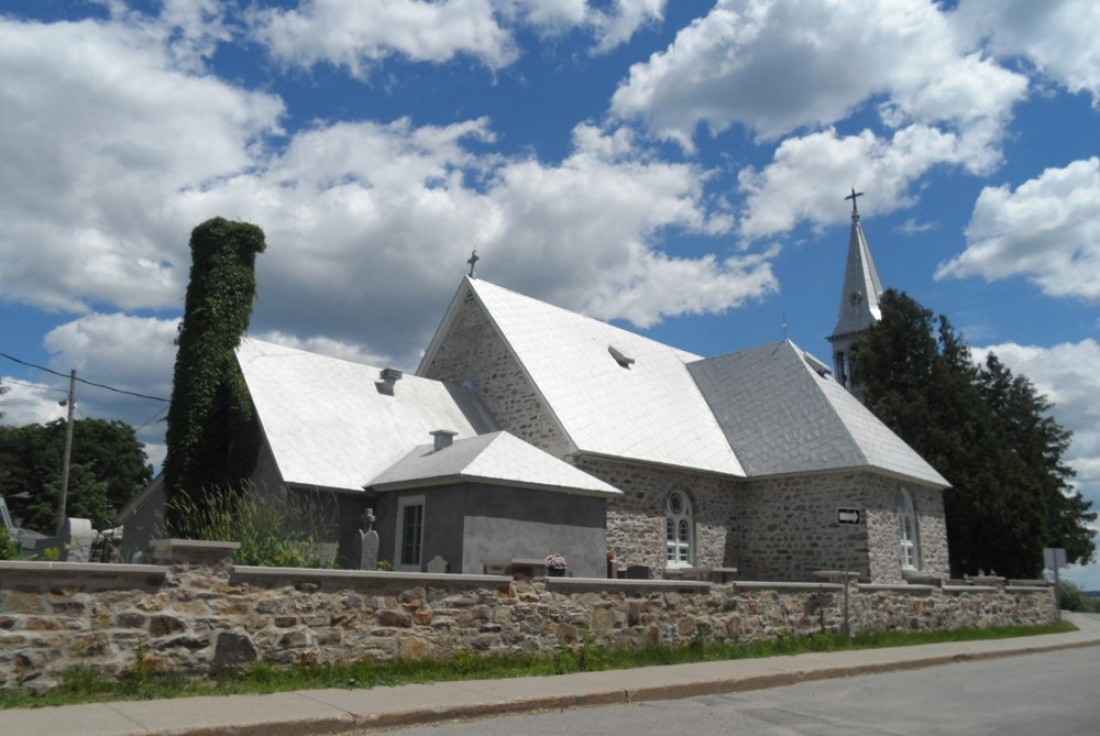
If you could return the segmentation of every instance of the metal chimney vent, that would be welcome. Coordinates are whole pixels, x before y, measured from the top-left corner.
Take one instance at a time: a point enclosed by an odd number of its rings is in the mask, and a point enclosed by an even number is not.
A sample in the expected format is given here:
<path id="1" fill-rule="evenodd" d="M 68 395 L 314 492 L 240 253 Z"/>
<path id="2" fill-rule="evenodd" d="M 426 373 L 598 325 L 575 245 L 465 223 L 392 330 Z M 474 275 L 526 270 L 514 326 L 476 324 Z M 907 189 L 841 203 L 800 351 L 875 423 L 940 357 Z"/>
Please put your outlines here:
<path id="1" fill-rule="evenodd" d="M 453 439 L 458 433 L 448 430 L 435 430 L 430 433 L 434 441 L 434 451 L 437 452 L 453 445 Z"/>
<path id="2" fill-rule="evenodd" d="M 386 395 L 393 396 L 395 383 L 402 378 L 403 374 L 400 370 L 389 368 L 385 368 L 380 372 L 381 381 L 376 382 L 376 386 L 379 392 Z"/>
<path id="3" fill-rule="evenodd" d="M 609 352 L 615 360 L 621 367 L 629 369 L 632 364 L 636 362 L 634 358 L 628 356 L 613 346 L 609 346 L 608 349 Z"/>

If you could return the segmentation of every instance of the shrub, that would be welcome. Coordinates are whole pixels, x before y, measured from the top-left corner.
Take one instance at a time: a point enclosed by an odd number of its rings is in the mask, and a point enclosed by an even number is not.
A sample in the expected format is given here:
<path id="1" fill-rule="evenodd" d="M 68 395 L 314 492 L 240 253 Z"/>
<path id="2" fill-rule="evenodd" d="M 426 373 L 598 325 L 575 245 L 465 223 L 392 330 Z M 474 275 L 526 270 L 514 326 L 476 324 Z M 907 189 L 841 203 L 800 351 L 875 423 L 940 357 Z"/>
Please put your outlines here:
<path id="1" fill-rule="evenodd" d="M 19 551 L 17 546 L 11 537 L 5 526 L 0 526 L 0 560 L 15 560 L 19 559 Z"/>
<path id="2" fill-rule="evenodd" d="M 180 493 L 168 503 L 174 512 L 168 517 L 185 520 L 190 537 L 207 540 L 239 542 L 241 546 L 234 558 L 237 564 L 246 565 L 288 567 L 331 567 L 334 561 L 328 551 L 334 549 L 336 524 L 333 504 L 327 504 L 313 496 L 294 491 L 284 486 L 271 493 L 263 493 L 252 484 L 246 484 L 242 489 L 218 491 L 193 498 L 186 492 Z M 176 530 L 168 526 L 165 536 L 177 536 Z"/>

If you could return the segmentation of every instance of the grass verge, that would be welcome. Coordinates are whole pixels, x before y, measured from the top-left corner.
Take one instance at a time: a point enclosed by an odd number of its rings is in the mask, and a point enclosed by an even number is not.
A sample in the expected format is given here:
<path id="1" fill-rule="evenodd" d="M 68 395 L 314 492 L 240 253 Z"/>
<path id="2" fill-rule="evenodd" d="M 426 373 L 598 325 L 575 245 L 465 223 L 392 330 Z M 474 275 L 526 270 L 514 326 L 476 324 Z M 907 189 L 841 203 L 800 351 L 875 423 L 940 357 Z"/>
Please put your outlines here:
<path id="1" fill-rule="evenodd" d="M 306 664 L 279 666 L 261 663 L 202 676 L 147 672 L 140 654 L 134 670 L 114 679 L 83 666 L 66 671 L 56 689 L 39 697 L 24 691 L 0 691 L 0 708 L 37 707 L 126 700 L 159 699 L 206 695 L 255 694 L 324 688 L 353 689 L 402 684 L 552 675 L 662 665 L 794 655 L 803 653 L 853 650 L 951 642 L 1011 638 L 1073 631 L 1077 628 L 1068 622 L 1035 627 L 1014 627 L 925 632 L 890 632 L 879 634 L 863 634 L 850 638 L 835 634 L 795 637 L 741 644 L 707 641 L 704 637 L 683 648 L 654 645 L 634 648 L 614 648 L 594 644 L 586 638 L 551 655 L 523 653 L 483 655 L 463 651 L 444 661 L 427 659 L 337 664 Z"/>

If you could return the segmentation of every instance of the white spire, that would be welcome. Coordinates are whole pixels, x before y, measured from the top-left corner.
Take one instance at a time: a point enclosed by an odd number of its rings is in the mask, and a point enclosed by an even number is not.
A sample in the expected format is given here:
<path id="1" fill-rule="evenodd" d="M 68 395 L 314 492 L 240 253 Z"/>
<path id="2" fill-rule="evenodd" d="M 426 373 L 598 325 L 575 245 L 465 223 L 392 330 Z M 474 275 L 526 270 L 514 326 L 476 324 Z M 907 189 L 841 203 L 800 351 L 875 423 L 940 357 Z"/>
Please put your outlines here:
<path id="1" fill-rule="evenodd" d="M 856 200 L 862 193 L 858 193 L 852 188 L 852 194 L 844 199 L 852 199 L 852 221 L 849 246 L 840 304 L 838 320 L 831 339 L 863 331 L 881 319 L 879 300 L 884 290 L 865 235 L 861 226 Z"/>

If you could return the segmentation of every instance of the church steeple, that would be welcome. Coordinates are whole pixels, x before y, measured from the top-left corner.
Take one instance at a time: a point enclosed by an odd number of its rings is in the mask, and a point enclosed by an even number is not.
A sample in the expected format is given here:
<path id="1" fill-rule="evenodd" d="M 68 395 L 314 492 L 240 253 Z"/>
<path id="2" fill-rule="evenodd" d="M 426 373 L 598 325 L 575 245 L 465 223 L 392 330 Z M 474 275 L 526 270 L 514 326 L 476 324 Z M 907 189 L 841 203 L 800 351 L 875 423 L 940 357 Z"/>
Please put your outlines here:
<path id="1" fill-rule="evenodd" d="M 860 335 L 882 318 L 879 303 L 883 288 L 861 223 L 856 199 L 864 193 L 855 191 L 854 186 L 850 195 L 843 199 L 852 199 L 852 223 L 838 321 L 832 335 L 828 339 L 832 343 L 836 379 L 856 395 L 860 393 L 852 383 L 852 369 Z"/>

